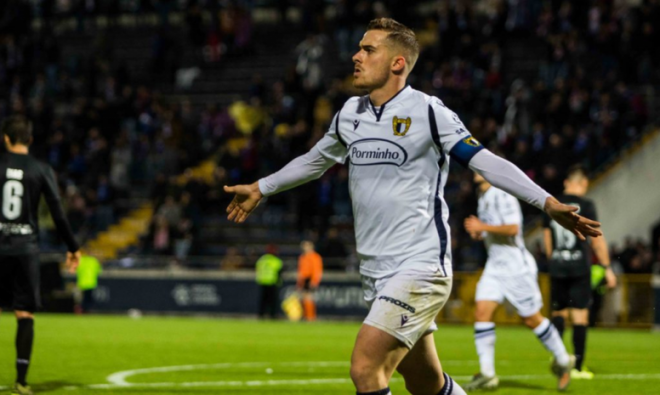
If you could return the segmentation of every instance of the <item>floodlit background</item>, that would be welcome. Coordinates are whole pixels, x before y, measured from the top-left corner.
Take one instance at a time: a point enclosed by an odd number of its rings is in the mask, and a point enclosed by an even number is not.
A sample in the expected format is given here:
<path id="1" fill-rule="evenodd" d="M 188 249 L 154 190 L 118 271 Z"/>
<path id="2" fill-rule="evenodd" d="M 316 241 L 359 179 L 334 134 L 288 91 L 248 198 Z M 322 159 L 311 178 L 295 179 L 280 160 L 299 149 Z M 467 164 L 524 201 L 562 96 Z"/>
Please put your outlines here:
<path id="1" fill-rule="evenodd" d="M 594 179 L 589 197 L 596 202 L 619 280 L 617 290 L 595 293 L 601 304 L 593 313 L 594 325 L 611 329 L 592 331 L 586 364 L 605 377 L 600 384 L 579 383 L 581 393 L 651 393 L 660 386 L 657 346 L 660 340 L 647 330 L 660 323 L 660 289 L 660 252 L 660 114 L 660 2 L 656 0 L 450 0 L 444 1 L 252 0 L 3 0 L 0 4 L 0 118 L 23 113 L 33 121 L 35 141 L 30 152 L 57 171 L 68 219 L 87 253 L 101 260 L 104 271 L 93 294 L 92 316 L 46 315 L 39 321 L 32 381 L 37 389 L 59 392 L 68 386 L 109 383 L 106 377 L 122 370 L 193 364 L 255 363 L 254 372 L 237 374 L 216 367 L 167 378 L 177 382 L 148 390 L 158 393 L 229 393 L 221 382 L 236 381 L 236 393 L 351 393 L 347 362 L 359 320 L 365 313 L 357 268 L 346 167 L 336 166 L 319 180 L 268 199 L 244 225 L 229 224 L 223 212 L 231 197 L 222 192 L 222 185 L 251 182 L 276 170 L 311 147 L 325 133 L 332 118 L 348 97 L 362 93 L 351 89 L 352 56 L 369 20 L 387 15 L 415 29 L 423 49 L 409 82 L 414 88 L 436 96 L 457 113 L 474 136 L 491 150 L 509 159 L 552 194 L 560 194 L 566 167 L 581 162 Z M 444 196 L 450 206 L 455 277 L 451 299 L 437 320 L 445 324 L 436 338 L 450 373 L 467 377 L 477 370 L 470 326 L 448 326 L 473 322 L 474 288 L 486 256 L 482 245 L 471 241 L 461 225 L 464 218 L 476 212 L 476 196 L 470 172 L 453 163 Z M 284 280 L 278 295 L 282 300 L 295 291 L 295 273 L 302 240 L 312 240 L 324 261 L 324 277 L 316 297 L 320 322 L 312 325 L 229 320 L 226 316 L 255 317 L 259 295 L 254 266 L 269 244 L 277 246 L 284 263 Z M 59 270 L 63 250 L 45 206 L 41 215 L 42 273 L 45 311 L 69 314 L 82 309 L 75 279 Z M 500 393 L 522 394 L 550 392 L 553 380 L 532 378 L 546 373 L 544 354 L 502 339 L 497 352 L 509 376 Z M 526 239 L 542 273 L 548 270 L 540 241 L 540 212 L 526 205 Z M 13 372 L 9 317 L 3 314 L 0 327 L 0 383 L 10 385 Z M 153 313 L 221 317 L 210 321 L 190 318 L 152 318 Z M 496 317 L 499 323 L 519 323 L 512 311 L 503 307 Z M 258 381 L 283 380 L 280 384 L 252 388 L 245 384 L 251 377 Z M 150 373 L 126 379 L 156 383 L 166 381 Z M 325 355 L 319 337 L 328 337 L 336 352 Z M 278 367 L 267 363 L 288 363 L 285 377 L 277 378 Z M 541 289 L 548 298 L 548 278 L 541 273 Z M 617 338 L 616 356 L 603 352 Z M 443 350 L 443 332 L 456 343 Z M 85 388 L 109 394 L 114 388 Z M 341 325 L 325 321 L 339 319 L 352 321 Z M 243 332 L 255 337 L 255 342 L 240 337 Z M 616 375 L 630 373 L 632 378 L 619 380 Z M 225 350 L 223 343 L 242 345 Z M 80 367 L 85 377 L 71 373 Z"/>

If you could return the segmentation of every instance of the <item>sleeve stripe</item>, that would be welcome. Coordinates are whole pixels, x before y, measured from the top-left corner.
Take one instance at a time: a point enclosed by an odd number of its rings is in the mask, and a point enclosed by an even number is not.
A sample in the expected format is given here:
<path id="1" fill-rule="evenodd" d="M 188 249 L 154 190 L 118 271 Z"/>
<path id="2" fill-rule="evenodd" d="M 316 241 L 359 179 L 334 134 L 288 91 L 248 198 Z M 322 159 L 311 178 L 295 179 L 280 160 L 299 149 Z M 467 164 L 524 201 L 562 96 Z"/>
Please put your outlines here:
<path id="1" fill-rule="evenodd" d="M 339 131 L 340 115 L 341 110 L 340 109 L 337 113 L 336 117 L 335 128 L 336 134 L 339 141 L 345 148 L 348 148 L 346 143 L 342 137 Z"/>
<path id="2" fill-rule="evenodd" d="M 434 142 L 438 147 L 442 152 L 442 148 L 440 140 L 439 135 L 435 114 L 431 105 L 429 103 L 428 109 L 430 125 L 431 132 L 432 138 Z"/>

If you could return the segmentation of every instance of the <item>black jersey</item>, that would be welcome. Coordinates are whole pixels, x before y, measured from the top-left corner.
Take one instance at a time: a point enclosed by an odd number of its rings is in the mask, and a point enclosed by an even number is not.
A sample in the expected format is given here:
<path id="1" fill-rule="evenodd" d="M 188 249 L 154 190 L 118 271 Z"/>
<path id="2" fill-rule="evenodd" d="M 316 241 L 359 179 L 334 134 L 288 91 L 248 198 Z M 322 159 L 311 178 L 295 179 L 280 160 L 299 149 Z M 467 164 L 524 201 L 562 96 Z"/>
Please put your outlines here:
<path id="1" fill-rule="evenodd" d="M 552 236 L 552 254 L 549 266 L 549 272 L 552 277 L 567 277 L 590 276 L 591 272 L 591 249 L 588 241 L 582 241 L 574 234 L 570 231 L 564 228 L 546 215 L 544 218 L 544 227 L 550 229 Z M 597 221 L 597 215 L 595 207 L 592 201 L 573 195 L 563 195 L 556 197 L 559 201 L 565 204 L 577 206 L 579 209 L 578 213 L 582 216 Z"/>
<path id="2" fill-rule="evenodd" d="M 76 252 L 79 248 L 62 209 L 55 175 L 51 167 L 28 155 L 9 153 L 0 153 L 0 255 L 18 255 L 34 253 L 38 251 L 38 205 L 43 194 L 59 234 L 66 244 L 70 252 Z"/>

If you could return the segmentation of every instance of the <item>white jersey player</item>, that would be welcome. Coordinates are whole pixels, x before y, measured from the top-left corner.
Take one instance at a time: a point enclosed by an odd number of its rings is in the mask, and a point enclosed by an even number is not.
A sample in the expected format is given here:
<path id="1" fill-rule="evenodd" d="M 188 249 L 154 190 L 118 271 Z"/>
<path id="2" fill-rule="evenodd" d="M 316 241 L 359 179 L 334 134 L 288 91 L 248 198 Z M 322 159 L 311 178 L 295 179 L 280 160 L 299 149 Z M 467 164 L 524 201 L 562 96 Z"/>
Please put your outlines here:
<path id="1" fill-rule="evenodd" d="M 370 310 L 358 335 L 352 357 L 350 374 L 359 395 L 390 395 L 388 384 L 395 369 L 403 375 L 408 390 L 413 394 L 464 394 L 463 390 L 441 369 L 432 333 L 436 328 L 434 321 L 451 291 L 452 276 L 447 207 L 442 196 L 451 158 L 482 174 L 493 183 L 541 209 L 575 232 L 598 235 L 598 223 L 578 216 L 574 208 L 561 204 L 536 185 L 512 164 L 493 155 L 472 138 L 459 118 L 438 99 L 424 94 L 406 85 L 406 80 L 419 54 L 419 47 L 414 32 L 392 19 L 380 18 L 370 23 L 355 55 L 354 86 L 367 92 L 366 96 L 350 98 L 335 116 L 327 134 L 306 154 L 295 159 L 279 171 L 250 185 L 225 187 L 225 192 L 237 194 L 227 209 L 229 220 L 243 222 L 264 197 L 286 190 L 318 178 L 336 163 L 350 163 L 349 183 L 355 219 L 355 231 L 364 291 Z"/>
<path id="2" fill-rule="evenodd" d="M 526 326 L 532 329 L 544 346 L 554 354 L 553 371 L 560 376 L 558 390 L 565 390 L 570 381 L 570 374 L 565 374 L 566 362 L 572 368 L 575 362 L 575 357 L 568 354 L 557 330 L 540 312 L 543 302 L 537 279 L 537 266 L 534 258 L 525 247 L 522 235 L 523 223 L 522 211 L 518 200 L 513 196 L 491 185 L 480 174 L 474 174 L 474 180 L 478 187 L 480 195 L 478 203 L 478 217 L 471 216 L 465 220 L 465 228 L 473 239 L 484 240 L 488 253 L 488 259 L 482 275 L 477 285 L 475 320 L 475 343 L 480 364 L 480 371 L 465 388 L 469 390 L 498 388 L 499 380 L 495 372 L 494 360 L 495 350 L 495 324 L 491 321 L 495 311 L 506 299 L 515 307 Z"/>

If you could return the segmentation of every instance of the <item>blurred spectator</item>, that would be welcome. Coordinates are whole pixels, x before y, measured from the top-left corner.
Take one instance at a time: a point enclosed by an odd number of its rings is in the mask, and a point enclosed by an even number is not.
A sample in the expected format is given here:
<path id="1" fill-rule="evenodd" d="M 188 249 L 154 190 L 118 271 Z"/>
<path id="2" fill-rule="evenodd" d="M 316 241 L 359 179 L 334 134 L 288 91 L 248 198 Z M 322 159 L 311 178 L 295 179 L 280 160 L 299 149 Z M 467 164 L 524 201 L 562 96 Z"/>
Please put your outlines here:
<path id="1" fill-rule="evenodd" d="M 260 300 L 258 314 L 259 318 L 265 318 L 267 313 L 271 319 L 275 319 L 279 311 L 279 290 L 281 282 L 281 273 L 283 265 L 282 261 L 278 256 L 278 248 L 273 244 L 266 245 L 266 252 L 256 263 L 256 281 L 260 288 Z"/>
<path id="2" fill-rule="evenodd" d="M 77 287 L 82 293 L 82 301 L 78 311 L 81 313 L 89 313 L 94 307 L 95 302 L 94 291 L 97 287 L 98 283 L 98 277 L 102 271 L 101 265 L 97 258 L 87 254 L 83 254 L 80 259 L 80 262 L 77 269 Z"/>
<path id="3" fill-rule="evenodd" d="M 245 257 L 239 253 L 238 248 L 234 247 L 229 247 L 225 255 L 221 261 L 220 266 L 220 270 L 233 270 L 242 269 L 246 267 Z"/>
<path id="4" fill-rule="evenodd" d="M 321 281 L 323 270 L 323 262 L 321 257 L 318 253 L 314 251 L 314 244 L 310 241 L 306 240 L 301 243 L 301 254 L 298 261 L 297 289 L 302 294 L 302 301 L 305 320 L 312 321 L 316 320 L 316 307 L 314 295 Z"/>

